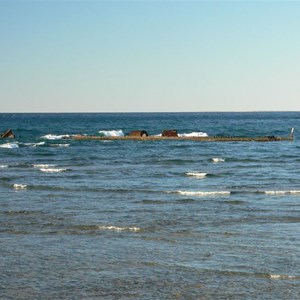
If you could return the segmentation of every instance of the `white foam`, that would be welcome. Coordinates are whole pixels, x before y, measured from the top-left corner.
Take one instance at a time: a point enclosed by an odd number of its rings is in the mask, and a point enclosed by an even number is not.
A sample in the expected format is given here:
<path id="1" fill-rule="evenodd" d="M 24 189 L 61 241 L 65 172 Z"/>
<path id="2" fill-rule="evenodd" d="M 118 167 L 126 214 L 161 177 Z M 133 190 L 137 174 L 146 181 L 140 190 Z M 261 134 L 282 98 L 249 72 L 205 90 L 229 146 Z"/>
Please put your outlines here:
<path id="1" fill-rule="evenodd" d="M 122 130 L 109 130 L 111 131 L 106 130 L 103 130 L 99 131 L 99 133 L 105 136 L 110 137 L 120 137 L 124 136 L 124 134 Z"/>
<path id="2" fill-rule="evenodd" d="M 207 173 L 199 172 L 187 172 L 186 175 L 189 176 L 200 178 L 203 178 L 207 176 Z"/>
<path id="3" fill-rule="evenodd" d="M 208 134 L 204 132 L 191 132 L 193 133 L 188 133 L 178 134 L 179 137 L 208 137 Z"/>
<path id="4" fill-rule="evenodd" d="M 27 187 L 27 185 L 23 184 L 14 184 L 13 187 L 15 189 L 26 189 Z"/>
<path id="5" fill-rule="evenodd" d="M 100 230 L 104 230 L 119 231 L 117 232 L 124 231 L 129 231 L 136 232 L 140 231 L 140 228 L 138 227 L 125 227 L 109 226 L 98 226 L 99 231 Z"/>
<path id="6" fill-rule="evenodd" d="M 67 169 L 61 168 L 40 168 L 41 173 L 42 172 L 49 173 L 58 173 L 62 172 L 67 171 Z"/>
<path id="7" fill-rule="evenodd" d="M 275 191 L 269 190 L 271 191 L 266 191 L 264 192 L 265 194 L 274 195 L 292 194 L 300 194 L 300 190 L 276 190 L 278 191 L 274 190 Z"/>
<path id="8" fill-rule="evenodd" d="M 69 135 L 59 135 L 49 134 L 44 136 L 43 136 L 40 138 L 51 140 L 58 140 L 68 138 L 71 136 Z"/>
<path id="9" fill-rule="evenodd" d="M 219 195 L 230 195 L 231 192 L 229 191 L 177 191 L 177 193 L 181 195 L 196 196 L 202 196 Z"/>
<path id="10" fill-rule="evenodd" d="M 45 145 L 45 142 L 40 142 L 38 143 L 24 143 L 23 145 L 27 146 L 34 147 Z"/>
<path id="11" fill-rule="evenodd" d="M 68 147 L 71 145 L 69 144 L 52 144 L 49 146 L 56 147 Z"/>
<path id="12" fill-rule="evenodd" d="M 10 149 L 19 148 L 19 145 L 16 143 L 8 143 L 0 145 L 0 148 L 9 148 Z"/>
<path id="13" fill-rule="evenodd" d="M 296 277 L 297 276 L 288 275 L 272 274 L 271 274 L 268 276 L 272 279 L 278 279 L 276 280 L 283 279 L 295 279 Z"/>
<path id="14" fill-rule="evenodd" d="M 36 168 L 48 168 L 56 166 L 57 165 L 51 164 L 33 164 L 33 167 Z"/>
<path id="15" fill-rule="evenodd" d="M 8 168 L 8 165 L 0 165 L 0 168 Z"/>
<path id="16" fill-rule="evenodd" d="M 225 162 L 225 159 L 219 157 L 216 157 L 212 158 L 212 161 L 216 163 L 221 162 Z"/>

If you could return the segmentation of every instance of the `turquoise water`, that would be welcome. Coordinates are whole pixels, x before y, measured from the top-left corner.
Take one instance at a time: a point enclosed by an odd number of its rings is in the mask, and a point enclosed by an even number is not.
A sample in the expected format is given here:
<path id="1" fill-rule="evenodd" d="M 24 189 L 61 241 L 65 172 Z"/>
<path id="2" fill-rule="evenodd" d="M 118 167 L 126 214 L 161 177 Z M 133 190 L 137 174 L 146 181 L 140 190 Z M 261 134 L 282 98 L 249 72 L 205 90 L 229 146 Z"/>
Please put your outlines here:
<path id="1" fill-rule="evenodd" d="M 1 132 L 11 127 L 16 136 L 15 140 L 0 140 L 0 299 L 300 299 L 300 145 L 297 137 L 300 126 L 300 112 L 290 113 L 179 113 L 125 114 L 0 114 Z M 142 129 L 155 136 L 165 129 L 177 129 L 179 133 L 201 132 L 210 135 L 242 136 L 287 135 L 295 126 L 295 141 L 262 143 L 250 142 L 138 141 L 73 141 L 68 136 L 75 134 L 98 134 L 102 130 L 127 134 L 132 130 Z"/>

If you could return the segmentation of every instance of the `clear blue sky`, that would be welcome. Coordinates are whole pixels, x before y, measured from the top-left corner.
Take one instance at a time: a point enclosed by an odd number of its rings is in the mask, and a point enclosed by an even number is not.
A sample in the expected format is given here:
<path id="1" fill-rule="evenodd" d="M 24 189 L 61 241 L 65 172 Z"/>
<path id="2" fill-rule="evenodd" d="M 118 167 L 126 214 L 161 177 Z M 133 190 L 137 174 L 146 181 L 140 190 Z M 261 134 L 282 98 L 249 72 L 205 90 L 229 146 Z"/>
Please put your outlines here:
<path id="1" fill-rule="evenodd" d="M 50 1 L 2 1 L 0 3 L 0 86 L 1 112 L 93 112 L 218 111 L 258 111 L 263 110 L 300 111 L 300 2 L 276 1 L 231 1 Z"/>

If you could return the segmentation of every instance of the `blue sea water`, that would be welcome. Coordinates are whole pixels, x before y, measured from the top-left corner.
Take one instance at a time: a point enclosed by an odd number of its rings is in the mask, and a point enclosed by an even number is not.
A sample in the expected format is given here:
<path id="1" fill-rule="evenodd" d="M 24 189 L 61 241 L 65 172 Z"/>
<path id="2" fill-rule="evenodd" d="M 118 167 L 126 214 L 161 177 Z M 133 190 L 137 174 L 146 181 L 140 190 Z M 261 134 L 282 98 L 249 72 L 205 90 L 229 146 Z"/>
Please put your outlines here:
<path id="1" fill-rule="evenodd" d="M 0 299 L 300 299 L 300 145 L 299 140 L 300 112 L 262 112 L 257 113 L 152 113 L 92 114 L 0 114 L 0 130 L 12 129 L 16 136 L 15 140 L 3 139 L 0 143 Z M 280 142 L 235 142 L 159 141 L 78 141 L 68 138 L 74 134 L 99 135 L 99 131 L 121 131 L 126 135 L 132 130 L 145 130 L 153 136 L 165 129 L 176 129 L 180 133 L 202 132 L 212 136 L 288 136 L 292 127 L 295 127 L 295 140 Z"/>

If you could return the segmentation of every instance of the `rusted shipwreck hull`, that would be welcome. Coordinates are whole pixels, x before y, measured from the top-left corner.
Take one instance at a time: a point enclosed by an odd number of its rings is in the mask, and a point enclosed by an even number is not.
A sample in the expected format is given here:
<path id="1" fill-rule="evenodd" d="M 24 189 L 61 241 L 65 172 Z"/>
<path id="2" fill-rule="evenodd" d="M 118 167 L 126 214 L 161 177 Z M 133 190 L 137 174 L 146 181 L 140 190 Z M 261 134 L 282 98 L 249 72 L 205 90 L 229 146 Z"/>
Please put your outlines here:
<path id="1" fill-rule="evenodd" d="M 152 141 L 171 140 L 192 141 L 215 142 L 264 142 L 287 141 L 293 141 L 294 138 L 293 133 L 294 130 L 292 128 L 291 134 L 287 137 L 268 136 L 256 137 L 238 137 L 218 136 L 214 136 L 194 137 L 172 136 L 164 135 L 160 136 L 142 135 L 144 136 L 139 135 L 117 136 L 94 136 L 76 135 L 72 136 L 72 140 L 97 140 L 101 141 L 106 140 L 125 140 L 148 141 Z"/>

